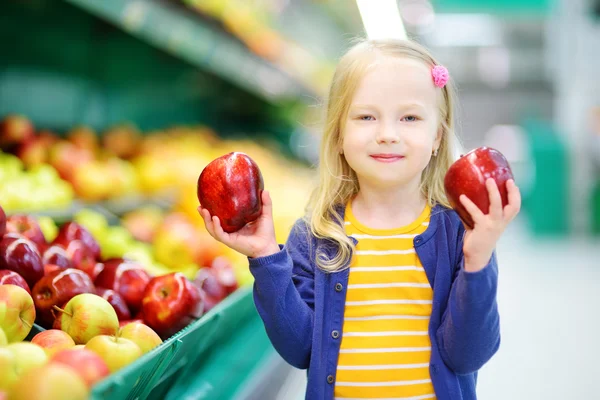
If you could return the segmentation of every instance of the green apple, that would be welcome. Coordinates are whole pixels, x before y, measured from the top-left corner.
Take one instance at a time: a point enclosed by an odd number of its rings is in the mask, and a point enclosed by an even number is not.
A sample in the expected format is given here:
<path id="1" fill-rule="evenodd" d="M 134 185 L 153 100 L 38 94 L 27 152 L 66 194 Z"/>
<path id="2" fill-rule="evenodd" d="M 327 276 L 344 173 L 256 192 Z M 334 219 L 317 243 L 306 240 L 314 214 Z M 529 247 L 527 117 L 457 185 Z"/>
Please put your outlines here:
<path id="1" fill-rule="evenodd" d="M 86 344 L 94 337 L 100 335 L 112 335 L 116 334 L 119 328 L 119 323 L 117 315 L 112 305 L 106 300 L 101 297 L 94 294 L 87 293 L 74 296 L 67 304 L 64 310 L 60 310 L 57 306 L 55 309 L 61 313 L 60 317 L 61 329 L 66 332 L 72 337 L 76 344 Z"/>
<path id="2" fill-rule="evenodd" d="M 37 218 L 37 219 L 43 234 L 47 242 L 50 243 L 55 239 L 58 233 L 59 229 L 57 225 L 51 217 L 45 216 L 41 216 Z"/>
<path id="3" fill-rule="evenodd" d="M 8 343 L 19 342 L 26 338 L 32 327 L 36 317 L 36 312 L 33 300 L 30 294 L 24 289 L 15 285 L 0 285 L 0 327 L 5 333 Z"/>
<path id="4" fill-rule="evenodd" d="M 134 342 L 128 339 L 114 336 L 104 335 L 100 335 L 91 339 L 86 345 L 86 349 L 93 351 L 101 357 L 106 363 L 111 373 L 113 373 L 131 363 L 143 355 L 143 353 L 140 347 Z"/>
<path id="5" fill-rule="evenodd" d="M 73 400 L 86 400 L 89 396 L 89 389 L 84 381 L 73 368 L 56 363 L 49 363 L 49 364 L 36 368 L 30 370 L 20 378 L 14 386 L 9 398 L 12 400 L 35 400 L 50 399 Z"/>
<path id="6" fill-rule="evenodd" d="M 119 337 L 129 339 L 138 345 L 144 354 L 147 353 L 162 343 L 162 341 L 158 334 L 148 326 L 142 323 L 137 322 L 133 322 L 126 325 L 120 329 Z"/>
<path id="7" fill-rule="evenodd" d="M 6 335 L 3 329 L 0 328 L 0 346 L 4 346 L 8 344 L 8 340 Z"/>
<path id="8" fill-rule="evenodd" d="M 78 223 L 87 229 L 94 237 L 97 241 L 102 242 L 106 236 L 108 232 L 109 225 L 107 220 L 105 216 L 99 212 L 91 209 L 86 208 L 77 212 L 74 217 L 74 221 Z"/>
<path id="9" fill-rule="evenodd" d="M 104 259 L 121 257 L 135 245 L 135 241 L 129 231 L 123 227 L 119 226 L 114 226 L 109 228 L 107 235 L 101 243 L 102 255 Z"/>

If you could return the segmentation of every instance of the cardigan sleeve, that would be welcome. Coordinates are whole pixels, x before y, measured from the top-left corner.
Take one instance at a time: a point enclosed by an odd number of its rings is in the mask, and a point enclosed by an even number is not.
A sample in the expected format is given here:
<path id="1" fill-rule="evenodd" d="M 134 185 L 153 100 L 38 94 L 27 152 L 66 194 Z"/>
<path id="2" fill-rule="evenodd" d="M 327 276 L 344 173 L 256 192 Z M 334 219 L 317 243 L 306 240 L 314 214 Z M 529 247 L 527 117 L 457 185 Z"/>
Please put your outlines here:
<path id="1" fill-rule="evenodd" d="M 304 369 L 309 367 L 314 321 L 314 265 L 310 256 L 309 235 L 304 221 L 299 220 L 292 229 L 285 246 L 280 246 L 280 251 L 272 255 L 265 257 L 249 259 L 250 269 L 255 279 L 253 294 L 256 307 L 265 327 L 267 333 L 274 347 L 278 352 L 288 363 L 297 368 Z"/>

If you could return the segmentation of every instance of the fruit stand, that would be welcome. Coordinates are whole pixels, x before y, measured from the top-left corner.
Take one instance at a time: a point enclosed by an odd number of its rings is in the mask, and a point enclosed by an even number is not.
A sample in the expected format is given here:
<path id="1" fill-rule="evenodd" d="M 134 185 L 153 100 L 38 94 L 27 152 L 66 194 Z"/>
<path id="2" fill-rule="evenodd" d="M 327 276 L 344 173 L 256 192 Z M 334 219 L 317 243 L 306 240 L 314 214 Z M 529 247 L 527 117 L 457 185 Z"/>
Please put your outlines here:
<path id="1" fill-rule="evenodd" d="M 236 398 L 249 392 L 267 399 L 276 392 L 288 368 L 272 348 L 252 300 L 252 280 L 245 257 L 217 242 L 206 232 L 198 212 L 197 177 L 211 161 L 229 152 L 244 151 L 259 167 L 273 202 L 277 239 L 283 243 L 294 221 L 302 214 L 313 177 L 310 169 L 312 134 L 302 122 L 312 113 L 310 106 L 324 94 L 341 43 L 327 38 L 341 36 L 321 5 L 297 7 L 275 16 L 274 0 L 252 8 L 242 1 L 155 0 L 151 1 L 8 0 L 0 19 L 0 37 L 12 51 L 0 61 L 0 306 L 0 398 L 60 398 L 66 389 L 73 398 L 122 399 Z M 303 43 L 302 19 L 320 22 L 319 34 Z M 14 34 L 27 25 L 27 36 Z M 282 33 L 281 19 L 289 30 Z M 324 51 L 314 52 L 316 42 Z"/>

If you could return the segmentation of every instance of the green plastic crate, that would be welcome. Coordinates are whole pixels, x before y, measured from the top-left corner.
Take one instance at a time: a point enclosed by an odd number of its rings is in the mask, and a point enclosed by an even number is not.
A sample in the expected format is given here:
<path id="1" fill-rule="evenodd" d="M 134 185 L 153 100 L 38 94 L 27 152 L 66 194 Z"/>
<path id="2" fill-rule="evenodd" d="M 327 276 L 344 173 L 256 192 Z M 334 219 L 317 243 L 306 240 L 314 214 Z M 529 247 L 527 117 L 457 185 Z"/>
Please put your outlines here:
<path id="1" fill-rule="evenodd" d="M 247 325 L 249 320 L 254 320 L 258 318 L 252 301 L 252 287 L 244 287 L 235 292 L 198 320 L 168 339 L 155 349 L 121 370 L 109 376 L 94 386 L 91 395 L 91 399 L 108 399 L 112 400 L 131 399 L 164 399 L 173 386 L 193 370 L 204 364 L 206 354 L 218 347 L 215 343 L 224 338 L 236 336 L 235 329 Z"/>

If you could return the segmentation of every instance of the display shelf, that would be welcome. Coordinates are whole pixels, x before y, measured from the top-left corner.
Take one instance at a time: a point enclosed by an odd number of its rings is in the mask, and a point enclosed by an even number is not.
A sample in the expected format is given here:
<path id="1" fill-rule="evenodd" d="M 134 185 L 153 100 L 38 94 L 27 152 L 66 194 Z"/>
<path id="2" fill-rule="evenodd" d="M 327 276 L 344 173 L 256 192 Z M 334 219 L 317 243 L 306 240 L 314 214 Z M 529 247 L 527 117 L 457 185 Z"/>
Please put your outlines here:
<path id="1" fill-rule="evenodd" d="M 313 98 L 316 94 L 283 71 L 267 61 L 251 53 L 244 45 L 217 28 L 171 5 L 147 0 L 128 1 L 124 0 L 64 0 L 120 27 L 132 35 L 192 64 L 210 72 L 260 97 L 272 102 L 277 102 L 287 99 Z"/>

